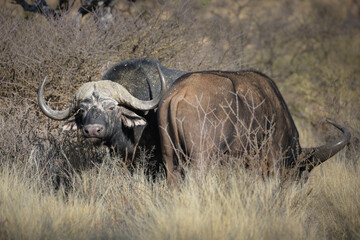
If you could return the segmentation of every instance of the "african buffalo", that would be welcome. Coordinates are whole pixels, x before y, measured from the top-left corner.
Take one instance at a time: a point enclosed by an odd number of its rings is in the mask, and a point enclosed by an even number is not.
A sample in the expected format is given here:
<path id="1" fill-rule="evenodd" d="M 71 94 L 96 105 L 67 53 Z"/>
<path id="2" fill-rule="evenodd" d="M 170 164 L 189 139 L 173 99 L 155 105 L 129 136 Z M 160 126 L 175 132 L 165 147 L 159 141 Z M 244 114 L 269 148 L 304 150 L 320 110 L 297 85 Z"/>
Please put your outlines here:
<path id="1" fill-rule="evenodd" d="M 83 84 L 77 91 L 69 108 L 62 111 L 56 111 L 52 109 L 45 103 L 44 96 L 44 88 L 46 77 L 43 81 L 38 91 L 38 100 L 40 108 L 45 115 L 55 120 L 64 120 L 69 119 L 63 127 L 64 130 L 72 130 L 81 129 L 84 137 L 89 141 L 95 144 L 103 144 L 108 146 L 120 153 L 134 158 L 137 146 L 142 146 L 152 150 L 155 145 L 154 155 L 160 155 L 160 151 L 157 119 L 155 112 L 160 98 L 171 84 L 185 72 L 164 68 L 157 61 L 150 59 L 138 59 L 123 62 L 114 66 L 104 75 L 103 79 L 108 79 Z"/>
<path id="2" fill-rule="evenodd" d="M 260 162 L 257 166 L 263 174 L 267 175 L 280 172 L 289 175 L 293 174 L 296 178 L 307 175 L 314 167 L 325 161 L 342 149 L 349 141 L 351 136 L 348 130 L 330 121 L 332 125 L 341 130 L 343 134 L 338 139 L 323 146 L 312 148 L 301 148 L 297 129 L 284 100 L 275 84 L 270 78 L 259 72 L 249 70 L 235 72 L 213 71 L 188 73 L 179 78 L 170 88 L 160 101 L 157 114 L 159 123 L 163 160 L 166 167 L 168 181 L 176 184 L 182 172 L 183 163 L 197 164 L 200 159 L 208 161 L 210 154 L 218 153 L 239 157 L 245 161 L 244 167 L 254 166 L 254 155 L 261 154 Z"/>

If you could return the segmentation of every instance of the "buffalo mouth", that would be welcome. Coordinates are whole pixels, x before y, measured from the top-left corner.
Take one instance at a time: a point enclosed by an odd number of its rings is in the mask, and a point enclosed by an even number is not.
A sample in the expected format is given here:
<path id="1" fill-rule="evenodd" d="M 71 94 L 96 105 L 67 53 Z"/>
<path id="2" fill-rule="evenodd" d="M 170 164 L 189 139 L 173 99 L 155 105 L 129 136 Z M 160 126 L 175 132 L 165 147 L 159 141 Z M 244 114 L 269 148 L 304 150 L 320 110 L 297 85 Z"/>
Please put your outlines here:
<path id="1" fill-rule="evenodd" d="M 85 137 L 85 140 L 90 143 L 94 145 L 100 145 L 103 141 L 103 139 L 102 138 L 92 137 Z"/>

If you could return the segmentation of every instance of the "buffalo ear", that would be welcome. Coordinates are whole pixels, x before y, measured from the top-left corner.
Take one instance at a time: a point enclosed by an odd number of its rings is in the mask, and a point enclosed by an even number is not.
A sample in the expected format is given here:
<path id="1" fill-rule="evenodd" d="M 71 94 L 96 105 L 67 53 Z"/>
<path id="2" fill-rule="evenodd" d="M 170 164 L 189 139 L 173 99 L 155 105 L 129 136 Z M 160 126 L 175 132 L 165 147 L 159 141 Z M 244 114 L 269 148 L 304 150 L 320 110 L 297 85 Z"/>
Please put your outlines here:
<path id="1" fill-rule="evenodd" d="M 75 120 L 75 118 L 73 118 L 71 119 L 66 122 L 65 123 L 62 127 L 61 129 L 64 131 L 66 131 L 77 130 L 78 128 L 77 124 Z"/>
<path id="2" fill-rule="evenodd" d="M 144 128 L 147 124 L 146 120 L 142 117 L 131 111 L 124 108 L 120 113 L 121 114 L 120 117 L 123 123 L 123 125 L 129 128 L 133 128 L 139 126 L 144 126 Z"/>
<path id="3" fill-rule="evenodd" d="M 121 106 L 121 110 L 119 112 L 120 116 L 119 116 L 122 122 L 124 127 L 128 128 L 132 133 L 132 137 L 135 144 L 137 146 L 142 135 L 144 129 L 147 124 L 146 120 L 142 117 L 138 115 L 134 112 L 122 107 Z"/>
<path id="4" fill-rule="evenodd" d="M 122 119 L 121 117 L 123 123 L 126 127 L 131 128 L 138 126 L 145 126 L 147 125 L 146 121 L 142 118 L 135 118 L 122 115 Z"/>

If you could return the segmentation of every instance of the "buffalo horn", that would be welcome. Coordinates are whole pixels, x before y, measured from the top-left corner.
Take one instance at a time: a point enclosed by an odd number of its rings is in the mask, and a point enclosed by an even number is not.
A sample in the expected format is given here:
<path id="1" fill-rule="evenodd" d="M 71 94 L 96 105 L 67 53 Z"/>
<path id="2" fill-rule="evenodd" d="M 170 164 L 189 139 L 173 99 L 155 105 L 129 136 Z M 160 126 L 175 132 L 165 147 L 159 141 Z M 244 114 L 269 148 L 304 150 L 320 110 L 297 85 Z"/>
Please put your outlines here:
<path id="1" fill-rule="evenodd" d="M 64 120 L 70 117 L 73 103 L 68 109 L 61 111 L 54 110 L 49 107 L 45 102 L 44 97 L 44 86 L 46 81 L 46 77 L 45 77 L 40 86 L 38 90 L 38 102 L 40 107 L 42 111 L 46 116 L 55 120 Z"/>
<path id="2" fill-rule="evenodd" d="M 149 101 L 144 101 L 137 98 L 132 95 L 121 85 L 109 80 L 104 80 L 97 82 L 90 82 L 85 84 L 81 87 L 79 89 L 75 95 L 72 103 L 68 109 L 61 111 L 57 111 L 52 109 L 46 105 L 44 98 L 44 88 L 46 77 L 44 79 L 38 90 L 38 102 L 41 109 L 44 114 L 50 118 L 57 120 L 64 120 L 70 117 L 73 111 L 77 109 L 80 101 L 89 95 L 89 90 L 99 85 L 99 90 L 107 92 L 106 94 L 115 99 L 119 104 L 123 104 L 138 110 L 147 111 L 156 108 L 161 98 L 167 90 L 167 86 L 165 78 L 158 63 L 157 63 L 157 69 L 160 77 L 161 83 L 161 91 L 159 95 L 155 98 Z"/>

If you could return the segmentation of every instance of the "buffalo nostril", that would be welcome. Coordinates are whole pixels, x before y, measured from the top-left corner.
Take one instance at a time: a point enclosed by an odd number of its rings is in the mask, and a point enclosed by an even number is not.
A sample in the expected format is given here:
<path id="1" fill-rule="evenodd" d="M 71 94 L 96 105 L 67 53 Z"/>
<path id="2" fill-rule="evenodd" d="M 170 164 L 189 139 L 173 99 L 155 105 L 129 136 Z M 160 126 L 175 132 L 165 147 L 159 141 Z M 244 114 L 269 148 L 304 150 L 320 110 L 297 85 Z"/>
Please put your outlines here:
<path id="1" fill-rule="evenodd" d="M 98 127 L 97 130 L 98 133 L 101 133 L 103 129 L 103 127 Z"/>
<path id="2" fill-rule="evenodd" d="M 104 126 L 97 124 L 91 124 L 84 127 L 84 133 L 86 137 L 102 137 L 102 135 L 104 131 Z"/>

